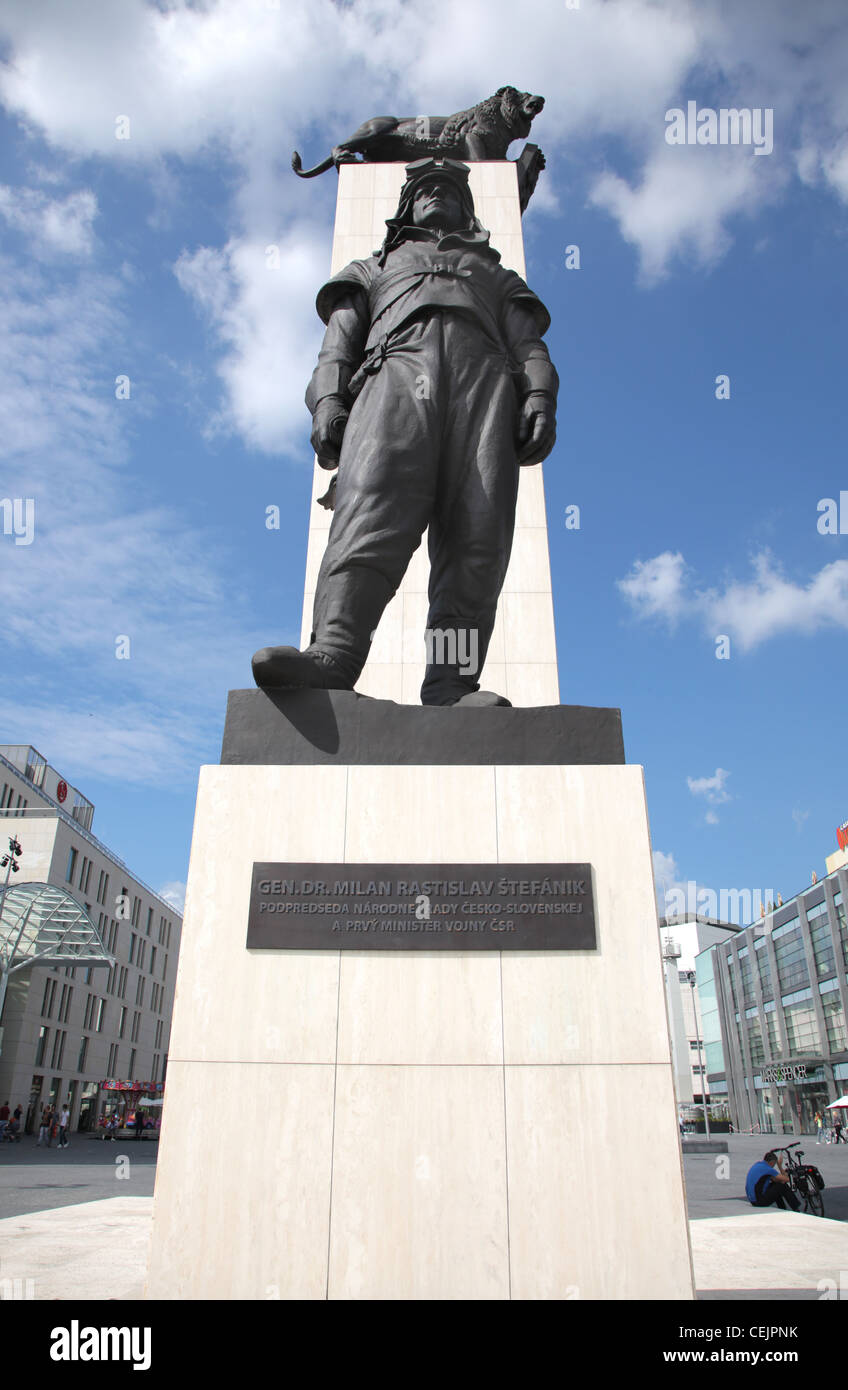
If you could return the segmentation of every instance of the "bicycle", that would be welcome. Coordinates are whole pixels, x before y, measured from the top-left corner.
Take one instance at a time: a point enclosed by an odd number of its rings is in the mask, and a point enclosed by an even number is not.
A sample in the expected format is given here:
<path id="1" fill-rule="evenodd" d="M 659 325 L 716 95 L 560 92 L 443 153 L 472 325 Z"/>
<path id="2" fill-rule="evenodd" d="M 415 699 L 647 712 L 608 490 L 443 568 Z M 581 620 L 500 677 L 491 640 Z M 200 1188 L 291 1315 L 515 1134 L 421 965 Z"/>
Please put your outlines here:
<path id="1" fill-rule="evenodd" d="M 796 1144 L 773 1149 L 774 1154 L 782 1152 L 787 1155 L 786 1173 L 789 1178 L 789 1185 L 803 1204 L 803 1211 L 819 1217 L 824 1216 L 824 1206 L 821 1192 L 825 1184 L 820 1172 L 815 1166 L 803 1163 L 804 1151 Z M 799 1150 L 797 1154 L 790 1153 L 795 1149 Z"/>

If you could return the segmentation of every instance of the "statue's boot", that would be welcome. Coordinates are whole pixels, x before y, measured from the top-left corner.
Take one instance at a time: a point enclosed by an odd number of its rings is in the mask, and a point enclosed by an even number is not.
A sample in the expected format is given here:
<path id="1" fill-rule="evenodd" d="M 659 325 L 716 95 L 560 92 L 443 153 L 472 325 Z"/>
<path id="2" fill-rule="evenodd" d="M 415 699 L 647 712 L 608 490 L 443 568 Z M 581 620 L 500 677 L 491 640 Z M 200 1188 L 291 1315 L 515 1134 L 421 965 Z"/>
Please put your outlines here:
<path id="1" fill-rule="evenodd" d="M 252 657 L 252 669 L 255 682 L 262 689 L 316 688 L 321 689 L 353 689 L 353 682 L 330 657 L 319 651 L 309 648 L 302 652 L 291 646 L 263 647 Z"/>
<path id="2" fill-rule="evenodd" d="M 422 705 L 469 707 L 511 707 L 511 702 L 506 697 L 491 691 L 480 690 L 476 674 L 484 668 L 494 621 L 494 611 L 485 614 L 472 626 L 466 620 L 444 615 L 434 616 L 431 608 L 428 624 L 432 649 L 421 690 Z M 455 652 L 463 652 L 467 659 L 462 662 L 446 655 L 452 636 Z M 439 648 L 438 639 L 441 634 L 443 654 L 441 661 L 437 659 Z"/>
<path id="3" fill-rule="evenodd" d="M 459 707 L 511 707 L 511 702 L 505 697 L 490 691 L 479 690 L 468 693 L 450 703 Z"/>
<path id="4" fill-rule="evenodd" d="M 254 678 L 258 687 L 270 689 L 307 688 L 353 690 L 368 657 L 372 635 L 378 625 L 384 609 L 395 592 L 394 586 L 378 571 L 362 566 L 351 566 L 338 572 L 327 574 L 322 566 L 317 585 L 310 645 L 302 652 L 292 647 L 265 647 L 254 655 L 252 665 Z"/>

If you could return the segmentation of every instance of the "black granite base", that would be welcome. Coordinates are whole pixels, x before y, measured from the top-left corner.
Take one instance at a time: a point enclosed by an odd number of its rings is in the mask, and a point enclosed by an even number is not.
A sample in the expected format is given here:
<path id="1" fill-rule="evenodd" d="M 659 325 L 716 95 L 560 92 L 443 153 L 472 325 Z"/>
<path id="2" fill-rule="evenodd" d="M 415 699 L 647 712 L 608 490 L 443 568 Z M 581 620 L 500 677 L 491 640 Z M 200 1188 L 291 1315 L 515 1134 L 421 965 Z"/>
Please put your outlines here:
<path id="1" fill-rule="evenodd" d="M 301 690 L 272 693 L 255 689 L 230 691 L 221 757 L 221 764 L 322 765 L 584 765 L 625 763 L 620 709 L 560 705 L 523 708 L 464 708 L 403 705 L 346 691 Z"/>

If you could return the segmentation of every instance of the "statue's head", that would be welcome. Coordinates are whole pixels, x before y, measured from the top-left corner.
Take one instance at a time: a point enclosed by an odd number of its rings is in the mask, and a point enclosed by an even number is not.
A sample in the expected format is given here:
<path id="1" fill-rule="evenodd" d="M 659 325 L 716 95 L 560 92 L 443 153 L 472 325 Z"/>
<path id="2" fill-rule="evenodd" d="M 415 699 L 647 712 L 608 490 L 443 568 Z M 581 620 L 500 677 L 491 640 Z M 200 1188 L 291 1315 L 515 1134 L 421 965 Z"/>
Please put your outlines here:
<path id="1" fill-rule="evenodd" d="M 405 181 L 395 216 L 387 220 L 388 231 L 383 250 L 388 250 L 403 239 L 403 229 L 411 226 L 441 230 L 445 233 L 458 230 L 482 230 L 475 216 L 474 204 L 468 181 L 470 171 L 468 165 L 456 160 L 447 159 L 425 158 L 407 165 Z"/>
<path id="2" fill-rule="evenodd" d="M 438 175 L 433 176 L 419 182 L 413 191 L 411 216 L 414 226 L 435 227 L 448 231 L 458 230 L 466 219 L 464 215 L 460 190 L 451 180 Z"/>

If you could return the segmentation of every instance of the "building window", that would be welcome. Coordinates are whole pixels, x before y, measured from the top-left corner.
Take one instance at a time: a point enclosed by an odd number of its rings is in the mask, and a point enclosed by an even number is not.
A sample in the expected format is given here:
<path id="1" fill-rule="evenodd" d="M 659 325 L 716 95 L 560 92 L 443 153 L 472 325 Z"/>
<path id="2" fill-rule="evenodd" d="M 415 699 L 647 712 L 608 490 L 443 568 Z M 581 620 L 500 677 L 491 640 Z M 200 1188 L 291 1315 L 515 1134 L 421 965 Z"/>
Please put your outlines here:
<path id="1" fill-rule="evenodd" d="M 44 1062 L 46 1049 L 49 1037 L 49 1029 L 45 1027 L 41 1027 L 40 1029 L 35 1060 L 35 1066 L 41 1066 Z"/>
<path id="2" fill-rule="evenodd" d="M 76 1070 L 81 1073 L 85 1070 L 88 1044 L 89 1039 L 87 1035 L 83 1035 L 80 1046 Z"/>
<path id="3" fill-rule="evenodd" d="M 118 1032 L 119 1038 L 123 1039 L 127 1010 L 126 1006 L 122 1006 L 120 1011 Z"/>
<path id="4" fill-rule="evenodd" d="M 163 1020 L 159 1019 L 156 1024 L 155 1037 L 155 1047 L 160 1050 L 162 1045 L 163 1023 Z"/>
<path id="5" fill-rule="evenodd" d="M 58 1013 L 58 1022 L 67 1022 L 73 991 L 72 987 L 63 983 Z"/>
<path id="6" fill-rule="evenodd" d="M 98 1032 L 102 1032 L 105 1019 L 106 1001 L 102 999 L 98 999 L 95 1011 L 94 1031 Z"/>
<path id="7" fill-rule="evenodd" d="M 148 910 L 146 928 L 146 935 L 150 936 L 151 933 L 154 911 L 151 906 Z"/>
<path id="8" fill-rule="evenodd" d="M 54 1069 L 60 1069 L 62 1065 L 64 1046 L 66 1034 L 61 1030 L 57 1030 L 54 1036 L 54 1040 L 50 1066 Z"/>
<path id="9" fill-rule="evenodd" d="M 135 1076 L 135 1065 L 136 1053 L 135 1049 L 131 1049 L 128 1078 L 130 1080 L 134 1080 Z"/>
<path id="10" fill-rule="evenodd" d="M 786 1027 L 789 1056 L 818 1053 L 821 1047 L 812 1000 L 804 1000 L 784 1008 L 784 1016 Z"/>
<path id="11" fill-rule="evenodd" d="M 51 1017 L 56 980 L 48 976 L 45 982 L 41 1013 L 43 1017 Z"/>
<path id="12" fill-rule="evenodd" d="M 73 884 L 77 858 L 77 849 L 71 848 L 69 854 L 66 872 L 66 883 Z"/>
<path id="13" fill-rule="evenodd" d="M 775 943 L 775 956 L 777 962 L 781 993 L 789 993 L 810 985 L 803 942 L 799 931 L 795 931 Z"/>
<path id="14" fill-rule="evenodd" d="M 109 1050 L 108 1067 L 109 1079 L 117 1079 L 118 1045 L 112 1044 Z"/>
<path id="15" fill-rule="evenodd" d="M 133 1043 L 137 1042 L 141 1015 L 138 1011 L 134 1013 L 132 1028 L 131 1039 Z"/>
<path id="16" fill-rule="evenodd" d="M 822 1005 L 824 1014 L 827 1037 L 828 1050 L 832 1053 L 844 1051 L 848 1045 L 846 1041 L 846 1024 L 837 988 L 833 992 L 822 996 Z"/>
<path id="17" fill-rule="evenodd" d="M 136 940 L 137 941 L 135 934 L 131 932 L 129 963 L 135 963 Z"/>
<path id="18" fill-rule="evenodd" d="M 150 960 L 149 971 L 152 976 L 154 972 L 157 949 L 154 945 L 151 948 L 151 958 Z"/>

